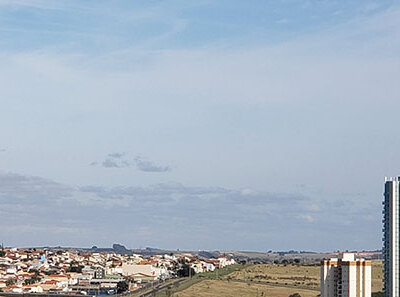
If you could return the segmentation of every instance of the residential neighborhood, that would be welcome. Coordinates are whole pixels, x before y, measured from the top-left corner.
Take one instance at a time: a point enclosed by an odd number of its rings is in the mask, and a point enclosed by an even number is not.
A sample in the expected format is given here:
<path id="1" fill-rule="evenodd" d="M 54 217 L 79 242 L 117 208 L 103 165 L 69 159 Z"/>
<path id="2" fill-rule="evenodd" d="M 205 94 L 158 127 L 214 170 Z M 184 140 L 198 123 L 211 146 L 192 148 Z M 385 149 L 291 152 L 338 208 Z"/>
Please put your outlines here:
<path id="1" fill-rule="evenodd" d="M 135 291 L 153 282 L 161 282 L 172 278 L 187 277 L 194 274 L 208 272 L 234 264 L 236 260 L 224 256 L 214 259 L 204 259 L 188 254 L 170 254 L 146 256 L 136 254 L 124 255 L 113 252 L 102 252 L 86 253 L 65 249 L 37 249 L 33 248 L 25 249 L 10 248 L 0 250 L 0 292 L 25 293 L 40 293 L 45 292 L 59 294 L 109 295 L 126 291 Z"/>

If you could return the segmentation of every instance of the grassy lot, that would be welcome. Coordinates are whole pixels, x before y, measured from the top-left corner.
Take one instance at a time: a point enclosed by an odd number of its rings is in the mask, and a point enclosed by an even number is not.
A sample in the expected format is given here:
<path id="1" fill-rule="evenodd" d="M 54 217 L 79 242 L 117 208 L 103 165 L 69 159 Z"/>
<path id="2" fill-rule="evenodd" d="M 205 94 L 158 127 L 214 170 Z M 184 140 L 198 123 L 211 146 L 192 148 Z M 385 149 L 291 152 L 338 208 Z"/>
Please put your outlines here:
<path id="1" fill-rule="evenodd" d="M 241 283 L 238 282 L 217 280 L 205 280 L 205 281 L 198 283 L 183 291 L 174 294 L 173 297 L 223 297 L 241 296 L 242 297 L 288 297 L 289 295 L 297 292 L 303 297 L 315 297 L 320 293 L 317 291 L 277 287 L 265 285 Z"/>
<path id="2" fill-rule="evenodd" d="M 297 286 L 312 289 L 319 289 L 320 277 L 320 266 L 289 265 L 275 264 L 262 264 L 260 265 L 254 265 L 246 269 L 232 273 L 231 275 L 224 277 L 226 278 L 250 281 L 259 281 L 282 285 Z"/>
<path id="3" fill-rule="evenodd" d="M 313 297 L 317 296 L 319 292 L 320 274 L 320 266 L 289 265 L 262 264 L 249 266 L 242 269 L 234 268 L 230 274 L 222 273 L 217 280 L 215 273 L 210 274 L 206 277 L 197 276 L 196 279 L 175 291 L 174 295 L 164 295 L 159 297 L 169 296 L 180 297 L 236 296 L 240 296 L 287 297 L 291 294 L 298 292 L 303 297 Z M 377 292 L 382 291 L 382 261 L 373 261 L 372 272 L 372 292 Z"/>
<path id="4" fill-rule="evenodd" d="M 378 260 L 374 260 L 373 262 L 372 260 L 372 292 L 379 292 L 383 290 L 383 265 L 382 261 Z"/>
<path id="5" fill-rule="evenodd" d="M 255 265 L 243 270 L 235 272 L 225 277 L 225 278 L 253 281 L 257 281 L 268 282 L 272 284 L 295 286 L 313 289 L 319 289 L 320 283 L 320 266 L 290 265 L 285 265 L 265 264 L 263 265 Z M 382 291 L 382 262 L 377 260 L 372 262 L 372 292 L 377 292 Z"/>

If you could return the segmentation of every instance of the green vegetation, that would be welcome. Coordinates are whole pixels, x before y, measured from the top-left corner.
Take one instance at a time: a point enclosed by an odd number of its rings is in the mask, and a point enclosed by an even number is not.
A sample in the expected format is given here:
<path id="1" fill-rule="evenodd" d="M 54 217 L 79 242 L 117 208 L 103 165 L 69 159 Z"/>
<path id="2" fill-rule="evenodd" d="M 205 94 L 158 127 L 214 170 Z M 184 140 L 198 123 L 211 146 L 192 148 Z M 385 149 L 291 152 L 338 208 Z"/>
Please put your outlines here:
<path id="1" fill-rule="evenodd" d="M 129 288 L 129 284 L 125 281 L 121 281 L 117 283 L 117 293 L 119 294 L 124 292 L 128 290 Z"/>
<path id="2" fill-rule="evenodd" d="M 31 277 L 33 278 L 26 279 L 24 280 L 24 284 L 26 285 L 30 285 L 34 284 L 38 282 L 40 282 L 41 278 L 39 278 L 39 277 L 35 275 L 36 276 Z"/>
<path id="3" fill-rule="evenodd" d="M 193 268 L 190 268 L 190 266 L 188 264 L 184 263 L 181 268 L 177 271 L 177 276 L 180 277 L 187 277 L 194 276 L 196 274 Z"/>
<path id="4" fill-rule="evenodd" d="M 143 295 L 144 293 L 148 293 L 152 291 L 153 289 L 154 288 L 150 288 L 148 289 L 143 291 L 137 292 L 133 291 L 131 294 L 127 295 L 127 297 L 137 297 Z M 179 280 L 177 279 L 171 279 L 162 284 L 164 285 L 168 285 L 169 284 L 171 288 L 173 287 L 174 283 L 175 282 Z M 169 295 L 158 295 L 159 293 L 156 295 L 153 296 L 171 296 Z M 162 291 L 164 292 L 168 290 L 166 289 Z"/>
<path id="5" fill-rule="evenodd" d="M 70 264 L 70 268 L 69 266 L 66 270 L 66 272 L 69 272 L 82 273 L 82 269 L 85 267 L 81 265 L 74 265 Z"/>
<path id="6" fill-rule="evenodd" d="M 247 268 L 252 265 L 248 265 L 234 264 L 236 265 L 231 265 L 221 269 L 217 269 L 213 272 L 208 272 L 197 274 L 191 278 L 184 282 L 177 285 L 171 285 L 166 289 L 162 290 L 156 294 L 156 297 L 164 297 L 175 296 L 176 293 L 186 290 L 194 285 L 199 283 L 205 280 L 217 280 L 239 270 Z"/>
<path id="7" fill-rule="evenodd" d="M 15 284 L 16 282 L 16 280 L 14 279 L 8 279 L 6 282 L 6 286 L 10 286 Z"/>

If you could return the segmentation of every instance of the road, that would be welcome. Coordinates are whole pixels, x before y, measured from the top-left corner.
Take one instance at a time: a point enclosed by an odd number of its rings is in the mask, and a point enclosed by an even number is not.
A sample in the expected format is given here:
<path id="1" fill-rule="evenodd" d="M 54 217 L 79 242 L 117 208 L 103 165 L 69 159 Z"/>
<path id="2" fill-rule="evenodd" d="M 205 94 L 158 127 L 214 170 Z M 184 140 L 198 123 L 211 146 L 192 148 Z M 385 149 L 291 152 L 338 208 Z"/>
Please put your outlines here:
<path id="1" fill-rule="evenodd" d="M 160 284 L 156 286 L 150 291 L 142 294 L 136 297 L 149 297 L 158 292 L 169 287 L 170 286 L 178 285 L 190 279 L 187 278 L 183 278 L 167 284 Z"/>

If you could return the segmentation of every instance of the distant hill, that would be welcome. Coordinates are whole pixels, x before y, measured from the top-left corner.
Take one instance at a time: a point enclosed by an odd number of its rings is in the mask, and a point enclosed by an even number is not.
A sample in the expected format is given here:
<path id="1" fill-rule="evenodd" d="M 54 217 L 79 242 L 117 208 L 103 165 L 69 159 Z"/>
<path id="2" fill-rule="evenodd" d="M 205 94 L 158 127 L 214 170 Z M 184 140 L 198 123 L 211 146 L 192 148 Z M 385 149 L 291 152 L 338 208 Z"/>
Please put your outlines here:
<path id="1" fill-rule="evenodd" d="M 326 253 L 322 253 L 310 251 L 297 251 L 293 250 L 285 251 L 271 251 L 266 252 L 244 251 L 190 251 L 168 250 L 157 248 L 147 247 L 144 249 L 128 249 L 122 244 L 115 243 L 112 247 L 106 248 L 100 248 L 96 246 L 89 248 L 63 247 L 36 247 L 37 249 L 62 250 L 68 250 L 85 253 L 104 252 L 114 252 L 118 254 L 127 255 L 137 254 L 145 256 L 171 254 L 178 255 L 190 255 L 205 259 L 214 258 L 225 256 L 233 258 L 238 261 L 251 262 L 281 262 L 286 260 L 290 262 L 293 261 L 300 261 L 304 263 L 314 263 L 327 258 L 337 257 L 339 252 Z M 374 251 L 352 251 L 360 257 L 368 259 L 382 259 L 382 254 L 381 250 L 376 250 Z"/>

